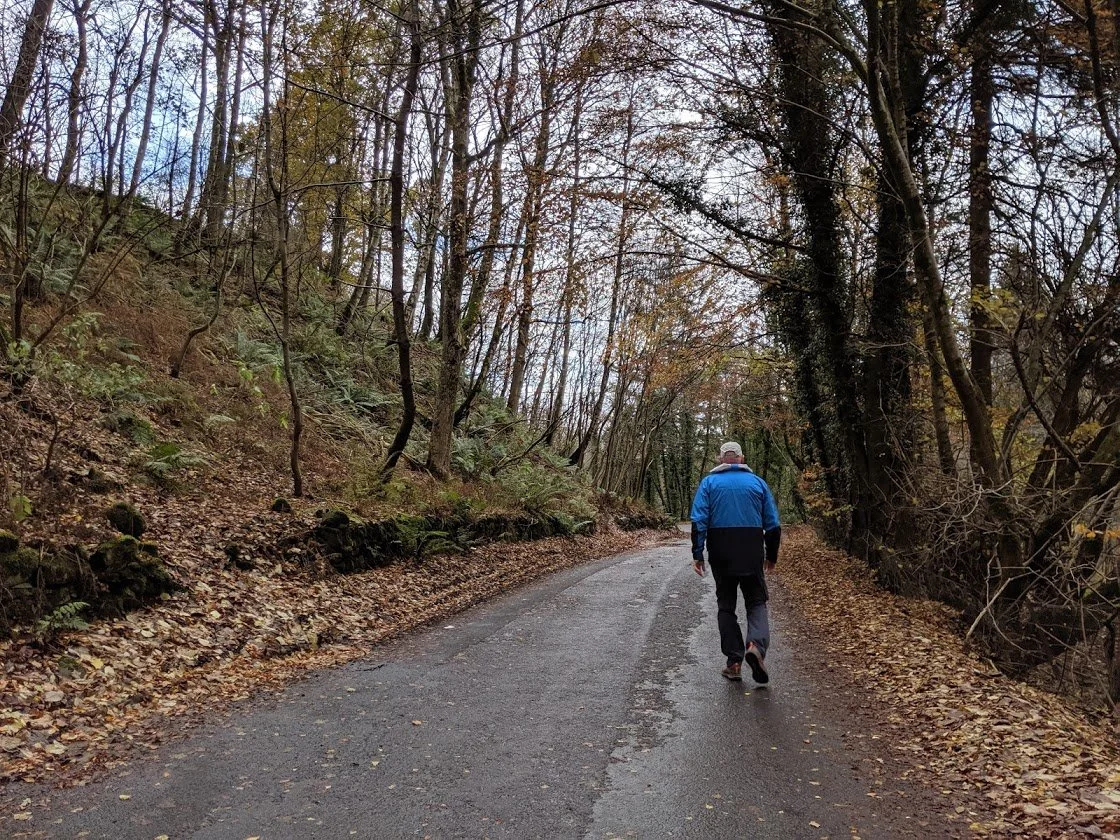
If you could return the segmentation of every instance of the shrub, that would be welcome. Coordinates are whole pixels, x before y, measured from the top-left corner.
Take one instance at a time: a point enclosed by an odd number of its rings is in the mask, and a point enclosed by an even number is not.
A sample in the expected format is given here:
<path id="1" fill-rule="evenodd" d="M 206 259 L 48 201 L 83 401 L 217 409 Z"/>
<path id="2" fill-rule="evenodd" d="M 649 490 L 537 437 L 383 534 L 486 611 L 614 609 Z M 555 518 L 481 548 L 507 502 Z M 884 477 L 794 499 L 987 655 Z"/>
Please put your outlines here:
<path id="1" fill-rule="evenodd" d="M 46 363 L 46 373 L 59 382 L 69 385 L 86 397 L 113 405 L 126 402 L 143 402 L 147 398 L 143 387 L 147 381 L 147 375 L 137 367 L 114 362 L 104 366 L 93 365 L 82 361 L 72 361 L 56 353 L 50 355 Z"/>
<path id="2" fill-rule="evenodd" d="M 86 311 L 62 327 L 61 333 L 65 341 L 65 351 L 53 350 L 39 361 L 36 372 L 69 386 L 86 397 L 110 404 L 144 401 L 146 397 L 143 388 L 147 381 L 146 373 L 131 362 L 139 362 L 139 358 L 115 346 L 100 335 L 100 313 Z M 94 355 L 114 351 L 130 361 L 126 365 L 116 361 L 106 364 L 97 364 Z"/>
<path id="3" fill-rule="evenodd" d="M 33 506 L 30 498 L 21 493 L 15 492 L 9 498 L 9 509 L 12 521 L 17 523 L 29 517 L 33 511 Z"/>
<path id="4" fill-rule="evenodd" d="M 577 521 L 594 520 L 597 514 L 590 487 L 574 472 L 557 470 L 544 465 L 523 460 L 501 473 L 500 491 L 513 505 L 538 516 L 563 513 Z"/>

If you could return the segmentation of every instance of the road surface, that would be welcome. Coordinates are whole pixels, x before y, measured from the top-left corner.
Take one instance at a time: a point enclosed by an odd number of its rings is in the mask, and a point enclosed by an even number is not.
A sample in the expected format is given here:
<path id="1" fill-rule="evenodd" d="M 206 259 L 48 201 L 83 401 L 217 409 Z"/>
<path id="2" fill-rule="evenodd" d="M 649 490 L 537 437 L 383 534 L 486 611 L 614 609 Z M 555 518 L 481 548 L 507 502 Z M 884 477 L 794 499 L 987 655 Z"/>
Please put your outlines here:
<path id="1" fill-rule="evenodd" d="M 711 838 L 929 838 L 959 836 L 963 829 L 945 827 L 943 797 L 903 787 L 875 751 L 881 745 L 866 714 L 850 711 L 853 687 L 803 640 L 782 594 L 780 576 L 772 590 L 771 686 L 722 680 L 713 584 L 692 573 L 686 544 L 678 542 L 565 571 L 372 651 L 367 659 L 314 675 L 282 692 L 238 707 L 227 717 L 166 745 L 153 755 L 87 787 L 54 793 L 49 811 L 35 809 L 31 823 L 0 819 L 0 836 L 229 840 L 289 838 Z"/>

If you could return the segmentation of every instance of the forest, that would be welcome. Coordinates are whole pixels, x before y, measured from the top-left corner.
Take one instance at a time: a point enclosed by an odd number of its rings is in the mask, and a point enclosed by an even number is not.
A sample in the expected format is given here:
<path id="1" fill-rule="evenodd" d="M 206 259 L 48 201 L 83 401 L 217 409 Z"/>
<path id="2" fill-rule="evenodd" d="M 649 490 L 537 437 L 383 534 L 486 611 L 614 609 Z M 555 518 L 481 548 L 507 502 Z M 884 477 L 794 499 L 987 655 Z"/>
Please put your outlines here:
<path id="1" fill-rule="evenodd" d="M 1112 706 L 1120 697 L 1120 299 L 1120 4 L 1115 0 L 891 0 L 887 2 L 479 0 L 5 0 L 0 32 L 0 341 L 7 402 L 25 402 L 43 388 L 61 389 L 67 409 L 93 400 L 118 424 L 138 429 L 134 403 L 165 406 L 190 387 L 203 396 L 236 392 L 248 411 L 208 409 L 195 425 L 217 436 L 229 426 L 282 439 L 288 486 L 273 491 L 301 499 L 321 441 L 345 441 L 347 462 L 364 472 L 350 495 L 381 499 L 405 471 L 446 488 L 474 480 L 554 506 L 572 529 L 588 515 L 571 493 L 639 500 L 679 521 L 722 439 L 741 440 L 749 464 L 772 484 L 785 520 L 810 522 L 832 544 L 865 559 L 885 588 L 943 600 L 961 615 L 961 631 L 1008 673 L 1083 692 Z M 14 527 L 41 509 L 54 445 L 67 429 L 65 411 L 40 409 L 52 434 L 41 475 L 20 461 L 18 440 L 0 462 L 6 526 Z M 157 478 L 192 466 L 188 450 L 146 439 L 144 468 Z"/>

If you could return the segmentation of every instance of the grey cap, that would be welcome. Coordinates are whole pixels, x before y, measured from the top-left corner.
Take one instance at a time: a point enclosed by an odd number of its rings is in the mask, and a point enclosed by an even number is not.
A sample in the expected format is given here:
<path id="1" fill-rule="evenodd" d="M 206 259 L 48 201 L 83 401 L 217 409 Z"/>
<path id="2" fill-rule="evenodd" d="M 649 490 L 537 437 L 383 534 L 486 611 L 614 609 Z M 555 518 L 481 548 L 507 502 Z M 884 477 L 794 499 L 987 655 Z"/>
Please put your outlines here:
<path id="1" fill-rule="evenodd" d="M 742 458 L 743 453 L 740 444 L 732 440 L 721 445 L 720 450 L 720 456 L 724 455 L 730 452 Z"/>

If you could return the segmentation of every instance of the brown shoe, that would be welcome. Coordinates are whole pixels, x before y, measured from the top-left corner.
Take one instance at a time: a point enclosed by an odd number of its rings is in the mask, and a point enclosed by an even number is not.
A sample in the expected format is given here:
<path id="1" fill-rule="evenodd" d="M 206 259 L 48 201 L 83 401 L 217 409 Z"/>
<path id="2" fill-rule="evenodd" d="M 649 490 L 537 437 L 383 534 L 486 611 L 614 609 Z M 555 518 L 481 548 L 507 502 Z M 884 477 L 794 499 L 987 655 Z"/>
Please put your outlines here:
<path id="1" fill-rule="evenodd" d="M 726 666 L 721 672 L 722 676 L 729 680 L 735 681 L 739 681 L 742 679 L 741 668 L 741 663 L 735 662 Z"/>
<path id="2" fill-rule="evenodd" d="M 751 671 L 752 677 L 755 682 L 761 684 L 769 683 L 769 676 L 764 664 L 764 658 L 757 646 L 752 643 L 747 648 L 744 659 Z"/>

